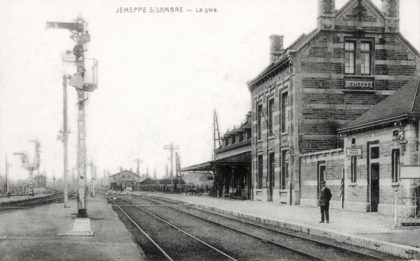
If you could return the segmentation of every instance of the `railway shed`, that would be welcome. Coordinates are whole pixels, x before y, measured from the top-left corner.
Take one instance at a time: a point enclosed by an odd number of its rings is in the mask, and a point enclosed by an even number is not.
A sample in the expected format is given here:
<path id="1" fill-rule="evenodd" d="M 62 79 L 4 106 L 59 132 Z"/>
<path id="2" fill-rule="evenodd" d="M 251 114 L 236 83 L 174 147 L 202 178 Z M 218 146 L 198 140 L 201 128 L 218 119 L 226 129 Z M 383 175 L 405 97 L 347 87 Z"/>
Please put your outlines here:
<path id="1" fill-rule="evenodd" d="M 223 197 L 243 199 L 252 199 L 251 180 L 251 124 L 250 120 L 251 116 L 249 112 L 246 116 L 246 121 L 239 126 L 241 127 L 226 132 L 223 136 L 221 146 L 215 150 L 214 156 L 214 160 L 207 162 L 187 167 L 182 169 L 182 172 L 194 172 L 211 171 L 214 175 L 214 196 L 219 197 Z"/>

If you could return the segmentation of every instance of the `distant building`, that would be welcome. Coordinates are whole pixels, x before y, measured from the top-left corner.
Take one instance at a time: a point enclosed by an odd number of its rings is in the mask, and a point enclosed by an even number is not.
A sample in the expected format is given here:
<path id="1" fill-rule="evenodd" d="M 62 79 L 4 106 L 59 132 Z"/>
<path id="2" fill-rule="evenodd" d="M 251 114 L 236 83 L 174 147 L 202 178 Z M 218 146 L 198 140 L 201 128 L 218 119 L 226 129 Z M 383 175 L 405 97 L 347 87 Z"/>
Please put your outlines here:
<path id="1" fill-rule="evenodd" d="M 34 177 L 34 188 L 46 188 L 47 179 L 46 176 L 42 175 L 38 175 Z"/>
<path id="2" fill-rule="evenodd" d="M 121 170 L 121 171 L 117 173 L 110 176 L 109 179 L 109 184 L 110 188 L 116 190 L 118 189 L 123 190 L 127 188 L 127 187 L 132 188 L 135 186 L 137 182 L 139 182 L 140 178 L 137 174 L 129 170 Z"/>
<path id="3" fill-rule="evenodd" d="M 142 180 L 138 183 L 141 185 L 149 185 L 158 184 L 158 180 L 155 180 L 148 177 L 144 177 L 146 178 L 142 178 Z"/>

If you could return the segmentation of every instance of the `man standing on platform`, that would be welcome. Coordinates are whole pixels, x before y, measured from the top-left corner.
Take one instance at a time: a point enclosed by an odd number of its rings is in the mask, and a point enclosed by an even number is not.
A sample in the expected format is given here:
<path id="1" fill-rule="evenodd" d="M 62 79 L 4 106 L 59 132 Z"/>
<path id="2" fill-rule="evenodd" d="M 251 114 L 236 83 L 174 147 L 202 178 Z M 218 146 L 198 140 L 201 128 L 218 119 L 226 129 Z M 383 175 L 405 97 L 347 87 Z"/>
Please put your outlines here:
<path id="1" fill-rule="evenodd" d="M 324 223 L 325 219 L 328 224 L 329 222 L 329 203 L 332 196 L 330 189 L 326 187 L 326 185 L 325 181 L 321 181 L 320 186 L 321 184 L 321 187 L 319 199 L 319 203 L 321 211 L 321 221 L 318 223 Z"/>

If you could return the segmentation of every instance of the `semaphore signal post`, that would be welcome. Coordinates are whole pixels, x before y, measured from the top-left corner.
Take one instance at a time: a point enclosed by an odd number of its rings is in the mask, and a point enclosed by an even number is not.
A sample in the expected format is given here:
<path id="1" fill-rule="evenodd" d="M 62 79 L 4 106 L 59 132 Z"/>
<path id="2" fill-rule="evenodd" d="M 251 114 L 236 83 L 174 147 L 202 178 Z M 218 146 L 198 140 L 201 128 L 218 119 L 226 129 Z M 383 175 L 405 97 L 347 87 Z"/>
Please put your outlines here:
<path id="1" fill-rule="evenodd" d="M 86 157 L 87 153 L 86 144 L 86 127 L 85 104 L 88 99 L 88 95 L 87 92 L 91 92 L 97 88 L 97 61 L 93 59 L 92 68 L 86 68 L 86 63 L 87 59 L 85 57 L 86 45 L 90 40 L 90 36 L 87 30 L 87 22 L 81 17 L 77 17 L 75 22 L 47 22 L 46 27 L 48 28 L 63 29 L 69 30 L 72 34 L 70 38 L 76 42 L 76 44 L 73 48 L 72 52 L 68 51 L 65 53 L 70 54 L 71 52 L 74 56 L 74 64 L 78 71 L 74 74 L 69 76 L 71 86 L 75 87 L 77 91 L 78 107 L 78 117 L 77 121 L 78 129 L 77 154 L 78 186 L 78 217 L 83 218 L 87 217 L 86 197 L 86 179 L 87 161 Z M 65 165 L 64 171 L 65 191 L 67 187 L 67 170 Z M 64 196 L 67 197 L 67 190 Z M 64 131 L 63 134 L 67 135 Z"/>

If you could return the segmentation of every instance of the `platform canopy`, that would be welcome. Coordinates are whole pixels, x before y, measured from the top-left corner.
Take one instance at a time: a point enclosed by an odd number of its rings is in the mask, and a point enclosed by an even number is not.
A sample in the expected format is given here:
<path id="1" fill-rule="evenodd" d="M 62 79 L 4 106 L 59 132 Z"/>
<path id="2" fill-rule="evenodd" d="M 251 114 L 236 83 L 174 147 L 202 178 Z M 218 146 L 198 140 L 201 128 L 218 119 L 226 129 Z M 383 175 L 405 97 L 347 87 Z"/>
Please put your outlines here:
<path id="1" fill-rule="evenodd" d="M 182 172 L 195 171 L 211 171 L 213 170 L 212 163 L 213 161 L 203 163 L 194 165 L 187 167 L 181 169 Z"/>
<path id="2" fill-rule="evenodd" d="M 222 166 L 246 166 L 251 164 L 251 152 L 247 152 L 231 156 L 229 157 L 218 159 L 211 161 L 186 167 L 181 169 L 182 172 L 195 171 L 211 171 L 215 170 L 215 168 Z"/>

